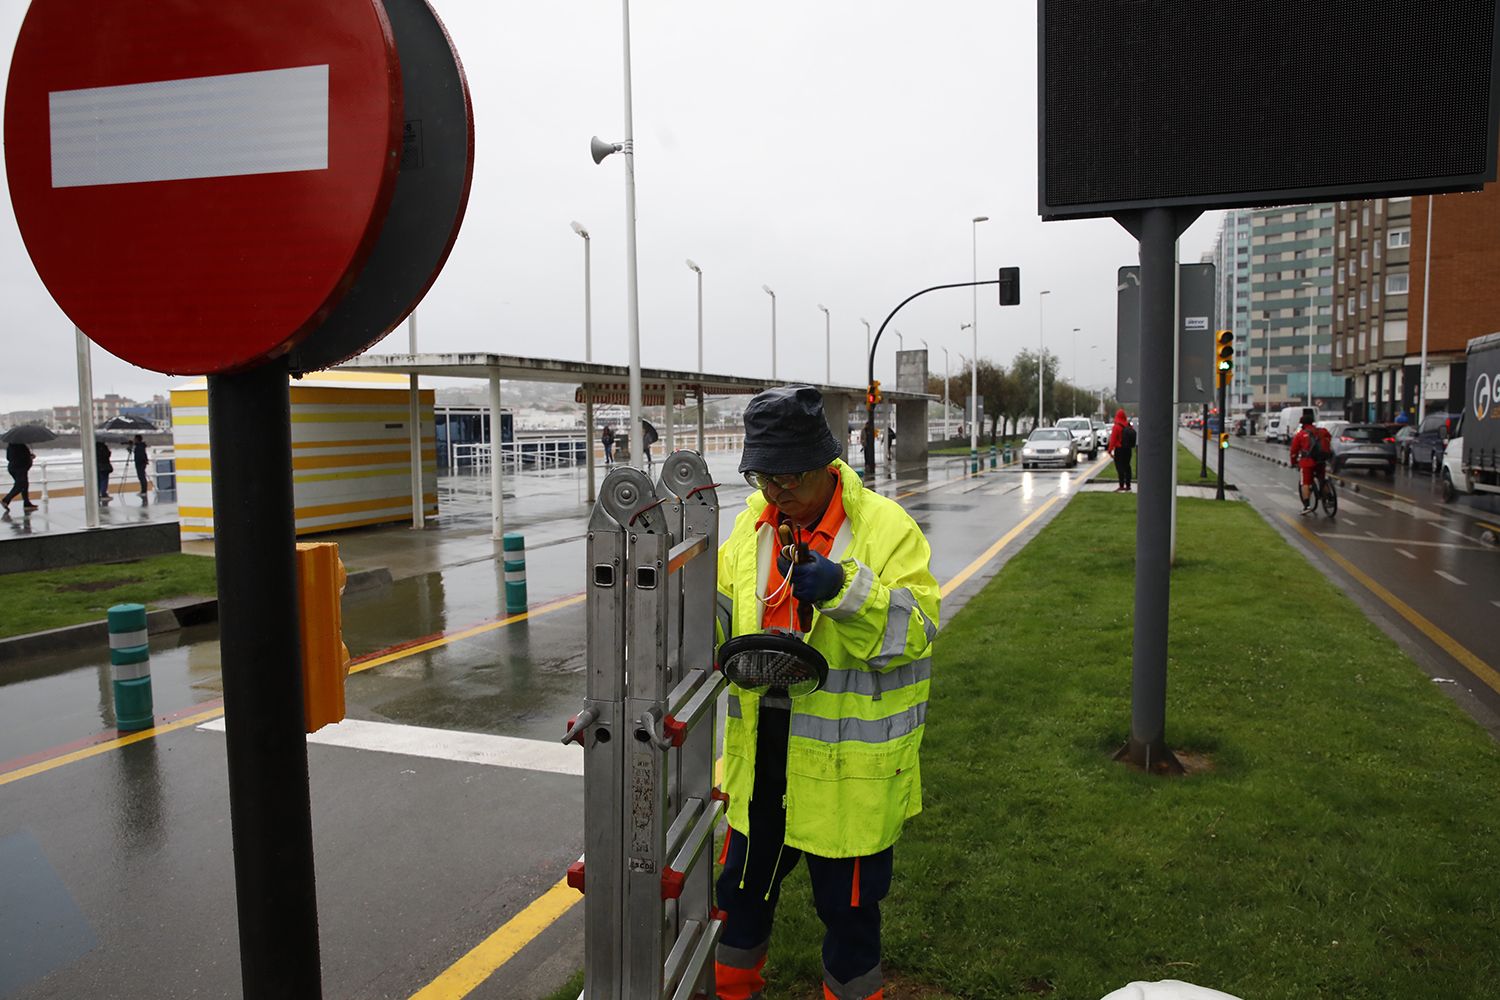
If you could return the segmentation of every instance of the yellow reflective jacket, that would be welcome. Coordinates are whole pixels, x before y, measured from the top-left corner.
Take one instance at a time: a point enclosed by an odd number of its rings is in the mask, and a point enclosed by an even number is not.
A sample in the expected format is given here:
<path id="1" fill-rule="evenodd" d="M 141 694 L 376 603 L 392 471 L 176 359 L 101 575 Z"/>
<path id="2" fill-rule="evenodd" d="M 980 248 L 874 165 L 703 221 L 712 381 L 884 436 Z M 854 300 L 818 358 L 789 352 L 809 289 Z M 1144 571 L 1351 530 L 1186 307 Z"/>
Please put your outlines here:
<path id="1" fill-rule="evenodd" d="M 863 482 L 845 462 L 836 461 L 846 518 L 829 555 L 845 568 L 845 585 L 835 597 L 817 605 L 807 641 L 824 655 L 830 667 L 828 683 L 817 692 L 792 699 L 786 782 L 786 844 L 822 857 L 854 857 L 877 853 L 895 842 L 905 820 L 921 811 L 919 755 L 928 701 L 932 644 L 938 630 L 940 590 L 929 568 L 930 549 L 918 525 L 895 501 L 864 488 Z M 761 631 L 762 603 L 776 546 L 772 527 L 755 525 L 767 503 L 761 492 L 754 492 L 719 551 L 718 631 L 720 639 Z M 724 747 L 724 789 L 729 797 L 729 824 L 751 836 L 748 807 L 754 784 L 756 729 L 760 698 L 731 684 Z"/>

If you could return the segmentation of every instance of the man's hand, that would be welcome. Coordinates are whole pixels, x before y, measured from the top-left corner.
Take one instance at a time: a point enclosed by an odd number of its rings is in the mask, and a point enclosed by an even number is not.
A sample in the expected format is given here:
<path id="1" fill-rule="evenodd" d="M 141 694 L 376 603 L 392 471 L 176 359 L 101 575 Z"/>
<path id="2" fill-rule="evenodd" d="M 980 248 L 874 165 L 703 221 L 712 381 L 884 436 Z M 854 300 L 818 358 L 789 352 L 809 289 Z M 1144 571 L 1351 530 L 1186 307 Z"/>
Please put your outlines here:
<path id="1" fill-rule="evenodd" d="M 792 592 L 798 600 L 816 603 L 824 602 L 836 596 L 844 586 L 844 570 L 842 565 L 814 552 L 809 552 L 810 561 L 793 565 L 783 558 L 778 558 L 778 569 L 785 575 L 789 568 Z"/>

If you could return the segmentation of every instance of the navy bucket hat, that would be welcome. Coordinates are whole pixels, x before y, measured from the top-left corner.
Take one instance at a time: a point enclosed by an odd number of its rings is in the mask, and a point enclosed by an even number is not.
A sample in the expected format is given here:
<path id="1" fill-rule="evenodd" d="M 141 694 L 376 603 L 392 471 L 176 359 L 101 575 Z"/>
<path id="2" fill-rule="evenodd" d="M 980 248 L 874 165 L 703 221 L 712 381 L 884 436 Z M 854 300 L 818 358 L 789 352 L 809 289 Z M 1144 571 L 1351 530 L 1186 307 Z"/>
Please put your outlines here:
<path id="1" fill-rule="evenodd" d="M 829 428 L 825 418 L 821 394 L 811 385 L 794 384 L 765 390 L 753 397 L 744 412 L 745 444 L 739 472 L 754 471 L 774 475 L 801 473 L 827 466 L 842 455 L 842 447 Z"/>

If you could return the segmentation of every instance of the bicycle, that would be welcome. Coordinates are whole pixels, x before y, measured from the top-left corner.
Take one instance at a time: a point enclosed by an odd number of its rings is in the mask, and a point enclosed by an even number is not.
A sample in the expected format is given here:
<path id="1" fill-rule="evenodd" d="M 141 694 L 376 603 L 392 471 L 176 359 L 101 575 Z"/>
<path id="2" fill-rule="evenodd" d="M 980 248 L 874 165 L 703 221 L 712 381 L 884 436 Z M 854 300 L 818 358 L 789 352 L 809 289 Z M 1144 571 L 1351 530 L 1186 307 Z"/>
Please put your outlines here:
<path id="1" fill-rule="evenodd" d="M 1314 473 L 1310 496 L 1311 502 L 1311 508 L 1314 512 L 1321 507 L 1324 513 L 1331 519 L 1336 516 L 1338 506 L 1337 495 L 1333 482 L 1326 474 L 1326 470 L 1320 468 Z"/>

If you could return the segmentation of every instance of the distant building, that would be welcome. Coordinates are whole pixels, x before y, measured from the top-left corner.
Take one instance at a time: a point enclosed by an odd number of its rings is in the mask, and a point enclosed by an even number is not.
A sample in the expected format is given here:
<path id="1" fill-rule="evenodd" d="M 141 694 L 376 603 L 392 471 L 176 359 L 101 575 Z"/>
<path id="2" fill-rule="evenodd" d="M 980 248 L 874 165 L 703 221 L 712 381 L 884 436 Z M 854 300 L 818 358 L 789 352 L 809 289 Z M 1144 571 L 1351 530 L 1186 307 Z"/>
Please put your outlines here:
<path id="1" fill-rule="evenodd" d="M 141 405 L 126 397 L 111 393 L 101 397 L 95 397 L 92 402 L 93 422 L 96 426 L 110 419 L 123 415 L 128 411 Z M 75 404 L 53 407 L 51 412 L 53 425 L 57 427 L 77 428 L 80 424 L 79 417 L 79 407 Z"/>
<path id="2" fill-rule="evenodd" d="M 1336 252 L 1339 287 L 1336 333 L 1335 371 L 1345 379 L 1345 409 L 1350 419 L 1391 420 L 1402 410 L 1414 417 L 1418 409 L 1424 318 L 1427 333 L 1427 410 L 1459 409 L 1464 386 L 1466 341 L 1500 329 L 1500 286 L 1494 281 L 1500 262 L 1500 186 L 1487 185 L 1481 192 L 1432 196 L 1430 302 L 1424 317 L 1423 298 L 1428 276 L 1428 197 L 1341 201 L 1337 216 L 1341 243 Z"/>
<path id="3" fill-rule="evenodd" d="M 1303 402 L 1308 395 L 1308 349 L 1310 332 L 1313 358 L 1311 392 L 1324 409 L 1337 409 L 1343 394 L 1342 381 L 1331 372 L 1335 213 L 1331 203 L 1260 209 L 1238 209 L 1225 212 L 1211 258 L 1217 269 L 1217 326 L 1235 331 L 1236 361 L 1229 397 L 1231 411 L 1247 409 L 1274 409 Z"/>

